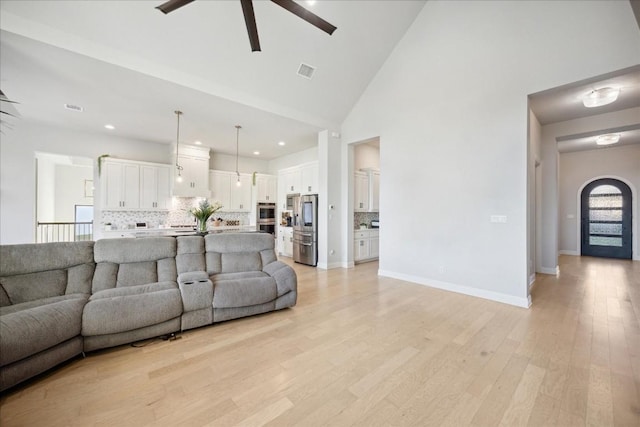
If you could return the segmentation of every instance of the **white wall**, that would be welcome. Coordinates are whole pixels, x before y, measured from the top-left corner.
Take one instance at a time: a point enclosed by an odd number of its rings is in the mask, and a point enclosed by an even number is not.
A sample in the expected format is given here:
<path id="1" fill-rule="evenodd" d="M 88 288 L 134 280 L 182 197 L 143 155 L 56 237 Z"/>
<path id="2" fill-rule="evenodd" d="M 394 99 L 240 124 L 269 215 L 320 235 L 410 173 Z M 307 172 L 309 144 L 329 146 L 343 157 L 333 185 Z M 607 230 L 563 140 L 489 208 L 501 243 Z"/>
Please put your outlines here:
<path id="1" fill-rule="evenodd" d="M 170 149 L 168 145 L 115 137 L 110 135 L 74 132 L 32 122 L 23 119 L 16 122 L 13 130 L 4 130 L 0 143 L 0 244 L 31 243 L 35 241 L 35 203 L 36 199 L 35 186 L 35 151 L 68 155 L 89 157 L 95 159 L 104 153 L 119 158 L 170 164 Z M 95 197 L 99 196 L 97 178 L 94 174 L 96 188 Z"/>
<path id="2" fill-rule="evenodd" d="M 269 161 L 269 174 L 277 175 L 278 171 L 285 168 L 296 166 L 301 164 L 318 160 L 318 147 L 312 147 L 312 148 L 288 155 L 277 158 Z"/>
<path id="3" fill-rule="evenodd" d="M 269 173 L 269 161 L 256 158 L 238 157 L 238 170 L 242 173 L 251 173 L 255 172 L 267 174 Z M 221 154 L 211 151 L 210 154 L 210 169 L 226 171 L 236 171 L 236 157 L 233 155 Z"/>
<path id="4" fill-rule="evenodd" d="M 640 190 L 640 145 L 631 145 L 627 146 L 612 147 L 595 150 L 566 153 L 560 154 L 559 229 L 559 247 L 560 253 L 580 255 L 579 234 L 578 230 L 580 218 L 579 194 L 586 183 L 601 177 L 613 177 L 618 178 L 629 184 L 634 194 L 632 213 L 633 223 L 633 255 L 635 260 L 640 260 L 638 252 L 640 238 L 638 231 L 638 215 L 640 211 L 640 198 L 638 194 Z"/>
<path id="5" fill-rule="evenodd" d="M 541 126 L 537 118 L 533 112 L 529 109 L 529 133 L 528 144 L 529 148 L 528 167 L 528 215 L 527 219 L 528 229 L 528 246 L 527 253 L 529 282 L 532 283 L 535 278 L 535 274 L 537 265 L 537 240 L 536 238 L 539 219 L 537 217 L 536 191 L 541 190 L 536 188 L 536 165 L 541 163 Z"/>
<path id="6" fill-rule="evenodd" d="M 355 145 L 354 150 L 354 166 L 355 170 L 365 169 L 369 168 L 378 169 L 380 168 L 380 148 L 370 145 L 366 143 Z"/>
<path id="7" fill-rule="evenodd" d="M 51 156 L 37 154 L 37 186 L 39 190 L 37 193 L 37 220 L 40 222 L 55 222 L 55 163 Z"/>
<path id="8" fill-rule="evenodd" d="M 428 2 L 360 99 L 342 126 L 343 143 L 347 144 L 379 135 L 381 143 L 381 209 L 389 219 L 381 236 L 380 274 L 387 275 L 527 307 L 527 146 L 527 94 L 634 65 L 640 61 L 640 34 L 628 2 L 521 1 L 515 2 Z M 507 224 L 489 223 L 493 214 L 507 215 Z"/>
<path id="9" fill-rule="evenodd" d="M 93 180 L 93 167 L 69 165 L 56 165 L 55 172 L 55 222 L 71 222 L 75 221 L 75 205 L 93 205 L 94 201 L 94 197 L 85 197 L 85 180 Z"/>

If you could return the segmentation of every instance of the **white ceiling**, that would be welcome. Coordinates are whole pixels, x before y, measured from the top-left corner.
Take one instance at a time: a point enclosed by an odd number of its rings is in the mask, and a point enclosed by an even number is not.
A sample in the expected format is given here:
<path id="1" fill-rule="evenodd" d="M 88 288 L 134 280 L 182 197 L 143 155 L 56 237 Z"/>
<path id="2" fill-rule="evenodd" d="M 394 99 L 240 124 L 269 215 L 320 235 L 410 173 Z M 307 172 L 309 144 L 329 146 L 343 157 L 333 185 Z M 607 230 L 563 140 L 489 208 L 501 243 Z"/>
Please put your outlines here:
<path id="1" fill-rule="evenodd" d="M 640 65 L 630 68 L 544 91 L 529 96 L 529 105 L 542 126 L 564 121 L 610 113 L 640 106 Z M 557 146 L 560 153 L 598 149 L 603 149 L 625 145 L 640 144 L 640 116 L 636 125 L 617 129 L 600 129 L 583 134 L 571 135 L 566 135 L 557 139 Z M 613 103 L 603 106 L 591 108 L 584 107 L 582 100 L 583 96 L 595 89 L 600 89 L 605 87 L 612 87 L 620 89 L 618 99 Z M 607 146 L 597 146 L 596 141 L 597 136 L 610 133 L 620 133 L 620 142 L 616 144 Z"/>
<path id="2" fill-rule="evenodd" d="M 375 74 L 424 5 L 424 1 L 317 1 L 313 7 L 300 3 L 339 28 L 331 37 L 271 2 L 255 1 L 254 6 L 262 52 L 251 52 L 239 1 L 196 1 L 166 16 L 154 8 L 163 1 L 4 1 L 0 3 L 0 62 L 1 88 L 9 98 L 20 102 L 18 109 L 25 119 L 87 131 L 108 132 L 102 125 L 110 123 L 117 127 L 112 133 L 120 136 L 167 143 L 175 141 L 175 109 L 182 109 L 181 140 L 188 143 L 198 139 L 218 152 L 235 154 L 235 123 L 243 126 L 240 136 L 241 155 L 250 156 L 255 149 L 261 152 L 261 158 L 268 159 L 315 146 L 319 129 L 337 129 Z M 295 75 L 301 61 L 317 68 L 312 80 Z M 81 105 L 86 112 L 76 113 L 61 108 L 64 103 Z M 284 148 L 277 145 L 280 139 L 288 143 Z"/>
<path id="3" fill-rule="evenodd" d="M 304 0 L 300 3 L 339 28 L 331 37 L 270 1 L 253 1 L 262 51 L 251 53 L 239 0 L 217 1 L 198 0 L 168 15 L 155 9 L 163 0 L 127 1 L 1 0 L 0 7 L 0 87 L 9 98 L 20 102 L 18 109 L 24 119 L 87 132 L 111 133 L 118 136 L 162 143 L 175 143 L 175 109 L 184 111 L 181 121 L 181 142 L 192 143 L 198 139 L 218 153 L 235 154 L 235 124 L 241 124 L 240 155 L 249 157 L 259 150 L 261 159 L 270 159 L 316 146 L 317 132 L 323 129 L 339 130 L 341 123 L 423 6 L 425 0 L 318 1 L 311 8 Z M 542 125 L 640 106 L 640 66 L 531 95 L 530 105 Z M 608 106 L 591 109 L 582 106 L 581 97 L 591 89 L 605 86 L 622 87 L 619 100 Z M 297 76 L 296 71 L 302 61 L 317 68 L 312 80 Z M 584 142 L 565 142 L 558 147 L 571 151 L 584 148 Z M 70 112 L 61 106 L 66 103 L 80 105 L 86 110 L 82 113 Z M 103 128 L 107 122 L 117 127 L 112 132 Z M 285 141 L 288 145 L 278 146 L 277 141 Z M 624 141 L 636 141 L 633 135 Z"/>

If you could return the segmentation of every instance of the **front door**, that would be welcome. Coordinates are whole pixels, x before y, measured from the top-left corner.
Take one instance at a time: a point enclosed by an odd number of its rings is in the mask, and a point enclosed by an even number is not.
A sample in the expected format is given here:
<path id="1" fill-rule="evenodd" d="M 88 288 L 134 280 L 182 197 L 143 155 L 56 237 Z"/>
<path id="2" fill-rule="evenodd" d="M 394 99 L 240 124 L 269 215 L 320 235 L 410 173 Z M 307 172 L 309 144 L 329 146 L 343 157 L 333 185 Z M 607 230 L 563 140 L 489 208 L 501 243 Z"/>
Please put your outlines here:
<path id="1" fill-rule="evenodd" d="M 596 180 L 586 185 L 581 194 L 581 254 L 586 256 L 631 259 L 632 253 L 632 220 L 631 216 L 632 196 L 630 188 L 624 183 L 618 180 L 606 178 Z"/>

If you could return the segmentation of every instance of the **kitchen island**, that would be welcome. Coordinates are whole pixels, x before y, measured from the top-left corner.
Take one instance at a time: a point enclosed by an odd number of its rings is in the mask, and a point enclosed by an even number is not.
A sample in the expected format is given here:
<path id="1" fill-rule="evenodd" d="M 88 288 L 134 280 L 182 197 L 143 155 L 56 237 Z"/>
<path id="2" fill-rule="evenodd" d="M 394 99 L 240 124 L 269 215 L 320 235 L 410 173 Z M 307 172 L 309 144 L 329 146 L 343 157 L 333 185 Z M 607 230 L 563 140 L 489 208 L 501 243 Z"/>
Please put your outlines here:
<path id="1" fill-rule="evenodd" d="M 130 238 L 153 237 L 171 237 L 197 235 L 199 234 L 194 227 L 172 227 L 170 228 L 145 228 L 135 229 L 107 230 L 103 231 L 103 239 L 114 238 Z M 241 226 L 214 226 L 209 228 L 208 232 L 209 234 L 247 232 L 258 232 L 256 226 L 246 225 Z"/>

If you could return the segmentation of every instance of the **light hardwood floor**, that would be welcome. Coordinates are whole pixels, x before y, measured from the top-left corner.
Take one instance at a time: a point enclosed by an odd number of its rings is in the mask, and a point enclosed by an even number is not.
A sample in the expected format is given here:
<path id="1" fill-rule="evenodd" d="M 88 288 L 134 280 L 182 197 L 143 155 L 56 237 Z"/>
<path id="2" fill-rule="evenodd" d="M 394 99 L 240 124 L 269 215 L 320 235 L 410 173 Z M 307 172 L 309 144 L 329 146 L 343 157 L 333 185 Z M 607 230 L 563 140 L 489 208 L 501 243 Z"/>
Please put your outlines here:
<path id="1" fill-rule="evenodd" d="M 539 275 L 533 294 L 533 307 L 528 310 L 377 276 L 377 263 L 361 264 L 354 269 L 326 271 L 295 265 L 299 278 L 299 302 L 295 308 L 185 332 L 176 342 L 154 341 L 141 348 L 125 346 L 88 355 L 86 359 L 75 360 L 0 397 L 0 424 L 4 427 L 17 425 L 52 426 L 190 426 L 209 425 L 232 426 L 398 425 L 479 426 L 553 425 L 640 426 L 640 262 L 562 256 L 560 277 Z"/>

